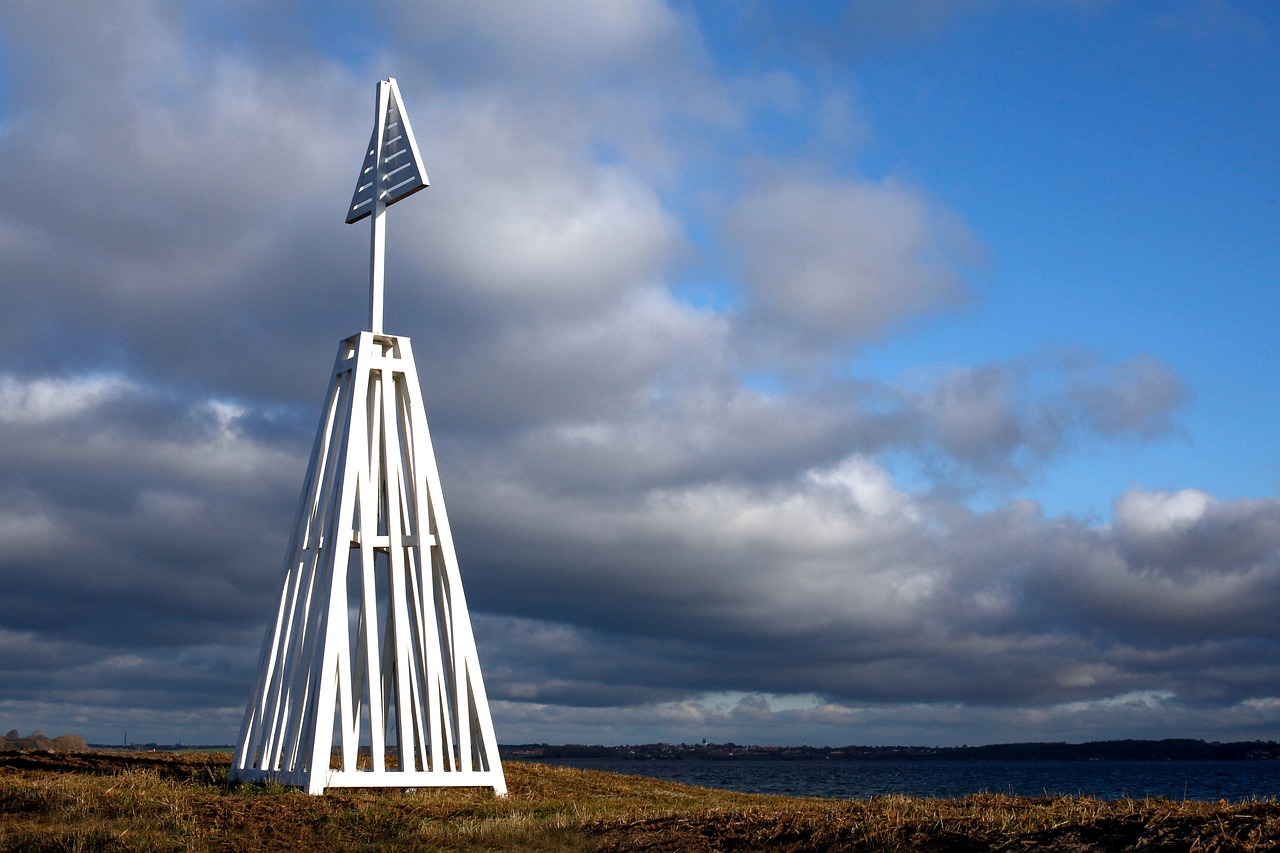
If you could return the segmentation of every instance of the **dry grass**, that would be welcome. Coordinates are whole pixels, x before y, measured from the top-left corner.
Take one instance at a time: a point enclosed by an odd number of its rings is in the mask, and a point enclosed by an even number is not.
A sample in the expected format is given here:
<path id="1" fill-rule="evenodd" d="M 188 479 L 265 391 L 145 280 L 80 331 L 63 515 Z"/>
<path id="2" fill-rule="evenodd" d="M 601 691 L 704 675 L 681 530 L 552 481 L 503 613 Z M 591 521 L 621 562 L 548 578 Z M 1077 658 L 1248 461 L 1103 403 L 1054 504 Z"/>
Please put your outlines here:
<path id="1" fill-rule="evenodd" d="M 986 794 L 954 800 L 915 799 L 898 796 L 852 801 L 756 796 L 696 788 L 652 779 L 513 762 L 506 765 L 510 795 L 505 800 L 474 790 L 338 790 L 317 798 L 283 787 L 230 784 L 225 780 L 229 756 L 196 754 L 137 756 L 93 752 L 86 755 L 0 755 L 0 851 L 292 851 L 296 850 L 415 851 L 525 850 L 529 851 L 906 850 L 962 851 L 981 850 L 1100 850 L 1263 851 L 1280 847 L 1280 803 L 1210 803 L 1145 800 L 1104 801 L 1081 797 L 1025 798 Z"/>

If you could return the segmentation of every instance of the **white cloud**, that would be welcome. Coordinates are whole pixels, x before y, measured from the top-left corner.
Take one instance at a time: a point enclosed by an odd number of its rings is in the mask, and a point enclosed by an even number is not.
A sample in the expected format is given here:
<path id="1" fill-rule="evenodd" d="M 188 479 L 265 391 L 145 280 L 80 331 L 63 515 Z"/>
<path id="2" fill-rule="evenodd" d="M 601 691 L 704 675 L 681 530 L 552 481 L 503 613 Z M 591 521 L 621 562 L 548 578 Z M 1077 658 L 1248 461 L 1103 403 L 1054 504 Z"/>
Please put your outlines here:
<path id="1" fill-rule="evenodd" d="M 497 102 L 457 104 L 446 125 L 434 129 L 432 148 L 423 155 L 440 166 L 428 166 L 434 184 L 417 209 L 397 208 L 396 230 L 425 270 L 446 276 L 454 286 L 485 300 L 490 309 L 572 314 L 608 303 L 639 283 L 654 280 L 678 246 L 677 227 L 650 187 L 623 167 L 584 163 L 585 152 L 548 138 L 523 115 Z"/>
<path id="2" fill-rule="evenodd" d="M 1128 491 L 1116 501 L 1115 512 L 1116 522 L 1124 533 L 1148 537 L 1155 537 L 1185 530 L 1204 517 L 1212 502 L 1211 496 L 1201 490 L 1185 489 L 1175 493 Z"/>
<path id="3" fill-rule="evenodd" d="M 11 375 L 0 375 L 0 422 L 30 426 L 44 422 L 56 423 L 84 412 L 136 389 L 124 378 L 111 376 L 89 376 L 73 378 L 39 378 L 27 382 Z"/>
<path id="4" fill-rule="evenodd" d="M 802 335 L 817 336 L 819 342 L 864 341 L 881 336 L 892 326 L 917 316 L 956 307 L 968 297 L 959 269 L 972 257 L 972 237 L 958 220 L 931 204 L 917 192 L 895 184 L 786 178 L 769 181 L 748 193 L 727 220 L 726 233 L 743 259 L 743 279 L 757 303 L 762 323 L 776 324 Z"/>

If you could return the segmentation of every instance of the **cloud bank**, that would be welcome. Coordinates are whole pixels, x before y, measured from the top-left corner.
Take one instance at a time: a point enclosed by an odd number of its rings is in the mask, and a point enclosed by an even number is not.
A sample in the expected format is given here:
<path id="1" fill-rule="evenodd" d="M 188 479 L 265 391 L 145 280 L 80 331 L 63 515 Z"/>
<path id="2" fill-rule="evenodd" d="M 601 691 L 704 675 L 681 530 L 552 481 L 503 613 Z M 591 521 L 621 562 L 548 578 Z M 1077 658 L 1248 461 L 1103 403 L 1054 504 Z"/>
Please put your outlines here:
<path id="1" fill-rule="evenodd" d="M 10 3 L 0 15 L 6 93 L 0 118 L 0 260 L 0 584 L 0 706 L 9 727 L 80 732 L 90 740 L 231 741 L 248 693 L 334 345 L 364 320 L 367 237 L 341 223 L 377 77 L 398 76 L 433 185 L 390 217 L 387 329 L 413 337 L 501 741 L 943 742 L 1184 734 L 1225 739 L 1261 736 L 1278 718 L 1275 610 L 1280 598 L 1280 500 L 1221 500 L 1195 488 L 1118 494 L 1110 520 L 1047 515 L 1035 502 L 1000 497 L 1084 446 L 1168 440 L 1192 389 L 1160 355 L 1030 352 L 1015 360 L 925 365 L 889 378 L 859 371 L 866 347 L 975 304 L 969 280 L 986 250 L 963 216 L 909 181 L 849 173 L 800 157 L 760 155 L 757 122 L 810 81 L 781 69 L 724 74 L 694 11 L 640 0 L 508 7 L 481 3 L 380 4 L 376 41 L 358 27 L 325 36 L 303 10 L 166 4 Z M 943 26 L 939 8 L 925 3 L 913 27 Z M 906 23 L 874 3 L 881 25 L 898 33 Z M 264 34 L 290 33 L 287 51 L 267 47 Z"/>

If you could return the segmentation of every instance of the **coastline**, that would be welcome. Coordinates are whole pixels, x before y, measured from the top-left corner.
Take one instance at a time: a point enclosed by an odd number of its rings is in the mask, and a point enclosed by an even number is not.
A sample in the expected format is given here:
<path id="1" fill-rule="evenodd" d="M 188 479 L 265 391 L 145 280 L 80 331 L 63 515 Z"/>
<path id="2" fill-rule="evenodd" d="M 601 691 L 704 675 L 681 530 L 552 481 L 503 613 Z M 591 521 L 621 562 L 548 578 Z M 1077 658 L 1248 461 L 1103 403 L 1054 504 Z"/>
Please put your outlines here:
<path id="1" fill-rule="evenodd" d="M 1189 738 L 1167 738 L 1155 740 L 1122 739 L 1078 743 L 1056 742 L 1019 742 L 969 746 L 869 746 L 865 745 L 829 746 L 785 746 L 702 743 L 688 744 L 651 743 L 634 745 L 536 744 L 499 745 L 503 758 L 533 759 L 606 758 L 621 760 L 680 760 L 731 761 L 747 759 L 789 761 L 820 759 L 873 761 L 914 760 L 981 761 L 1056 761 L 1265 760 L 1280 760 L 1280 743 L 1273 741 L 1212 742 Z"/>

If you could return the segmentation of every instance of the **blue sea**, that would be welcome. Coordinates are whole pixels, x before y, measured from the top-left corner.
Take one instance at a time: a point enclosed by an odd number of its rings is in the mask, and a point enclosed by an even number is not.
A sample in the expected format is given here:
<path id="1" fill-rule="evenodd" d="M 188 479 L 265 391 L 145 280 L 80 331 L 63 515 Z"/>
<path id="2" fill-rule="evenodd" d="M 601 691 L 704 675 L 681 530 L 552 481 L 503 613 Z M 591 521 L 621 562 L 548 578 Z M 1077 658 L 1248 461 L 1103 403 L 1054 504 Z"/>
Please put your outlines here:
<path id="1" fill-rule="evenodd" d="M 1024 796 L 1087 795 L 1108 799 L 1159 797 L 1179 800 L 1242 801 L 1280 798 L 1280 760 L 1234 761 L 1090 761 L 876 760 L 770 760 L 742 759 L 719 761 L 685 760 L 537 759 L 543 763 L 643 776 L 699 786 L 743 792 L 843 799 L 861 799 L 894 794 L 915 797 L 953 797 L 985 792 Z"/>

